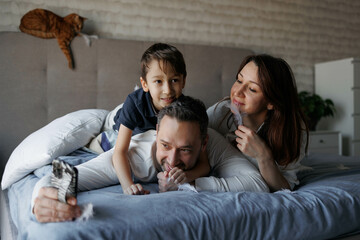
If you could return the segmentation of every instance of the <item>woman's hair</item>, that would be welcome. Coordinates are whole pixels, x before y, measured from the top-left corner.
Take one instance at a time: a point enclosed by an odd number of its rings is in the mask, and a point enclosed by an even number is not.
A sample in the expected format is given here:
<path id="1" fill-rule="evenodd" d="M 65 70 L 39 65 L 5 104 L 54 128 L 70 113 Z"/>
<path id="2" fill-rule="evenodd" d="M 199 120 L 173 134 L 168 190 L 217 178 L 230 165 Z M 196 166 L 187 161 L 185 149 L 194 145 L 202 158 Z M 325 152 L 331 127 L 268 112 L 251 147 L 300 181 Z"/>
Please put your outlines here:
<path id="1" fill-rule="evenodd" d="M 306 130 L 306 142 L 305 151 L 307 151 L 308 143 L 308 128 L 305 116 L 301 109 L 298 97 L 295 79 L 292 71 L 287 62 L 280 58 L 277 58 L 264 54 L 252 55 L 245 58 L 241 64 L 237 73 L 236 77 L 247 63 L 252 62 L 258 67 L 258 75 L 260 87 L 267 102 L 273 104 L 273 110 L 269 110 L 267 116 L 264 126 L 258 133 L 265 141 L 270 148 L 274 158 L 279 165 L 286 165 L 298 159 L 299 157 L 303 140 L 303 131 Z"/>
<path id="2" fill-rule="evenodd" d="M 200 140 L 204 141 L 207 137 L 208 117 L 204 103 L 201 100 L 195 99 L 189 96 L 184 96 L 167 106 L 161 109 L 158 114 L 158 127 L 160 130 L 160 123 L 164 116 L 167 116 L 175 119 L 180 122 L 194 122 L 199 124 L 200 134 L 202 139 Z"/>
<path id="3" fill-rule="evenodd" d="M 182 53 L 175 47 L 171 45 L 164 43 L 156 43 L 151 46 L 146 50 L 142 56 L 141 61 L 141 77 L 146 81 L 146 75 L 148 71 L 150 62 L 151 63 L 152 60 L 156 60 L 160 63 L 162 60 L 162 67 L 165 69 L 168 63 L 172 67 L 175 73 L 181 75 L 185 78 L 187 74 L 186 69 L 186 65 Z"/>

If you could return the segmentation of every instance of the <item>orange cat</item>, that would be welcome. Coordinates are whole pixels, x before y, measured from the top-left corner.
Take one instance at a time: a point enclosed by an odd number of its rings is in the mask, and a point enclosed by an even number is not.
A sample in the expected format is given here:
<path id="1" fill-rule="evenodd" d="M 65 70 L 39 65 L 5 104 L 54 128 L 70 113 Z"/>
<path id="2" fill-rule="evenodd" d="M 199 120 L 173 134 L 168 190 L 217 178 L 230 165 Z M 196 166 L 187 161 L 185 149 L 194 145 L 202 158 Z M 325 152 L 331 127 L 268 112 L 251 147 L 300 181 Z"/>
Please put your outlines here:
<path id="1" fill-rule="evenodd" d="M 63 18 L 59 16 L 48 10 L 42 9 L 35 9 L 30 11 L 23 16 L 19 27 L 22 32 L 38 37 L 43 38 L 56 38 L 61 49 L 65 55 L 67 59 L 69 64 L 69 68 L 73 69 L 74 65 L 73 58 L 71 52 L 70 44 L 73 38 L 78 35 L 83 27 L 83 24 L 86 19 L 74 13 L 67 16 Z"/>

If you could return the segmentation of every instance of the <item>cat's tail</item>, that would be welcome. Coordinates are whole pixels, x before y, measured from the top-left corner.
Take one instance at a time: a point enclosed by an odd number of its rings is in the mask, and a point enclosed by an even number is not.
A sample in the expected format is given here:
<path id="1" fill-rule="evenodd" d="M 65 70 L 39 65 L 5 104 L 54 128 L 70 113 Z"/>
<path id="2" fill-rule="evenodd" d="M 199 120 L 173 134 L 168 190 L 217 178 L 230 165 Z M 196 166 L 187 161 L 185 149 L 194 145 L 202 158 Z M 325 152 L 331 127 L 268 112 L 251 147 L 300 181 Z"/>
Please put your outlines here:
<path id="1" fill-rule="evenodd" d="M 19 28 L 20 30 L 25 33 L 38 37 L 46 39 L 53 38 L 55 38 L 55 35 L 54 34 L 49 32 L 49 33 L 44 32 L 37 30 L 28 29 L 24 26 L 21 24 L 20 23 Z"/>

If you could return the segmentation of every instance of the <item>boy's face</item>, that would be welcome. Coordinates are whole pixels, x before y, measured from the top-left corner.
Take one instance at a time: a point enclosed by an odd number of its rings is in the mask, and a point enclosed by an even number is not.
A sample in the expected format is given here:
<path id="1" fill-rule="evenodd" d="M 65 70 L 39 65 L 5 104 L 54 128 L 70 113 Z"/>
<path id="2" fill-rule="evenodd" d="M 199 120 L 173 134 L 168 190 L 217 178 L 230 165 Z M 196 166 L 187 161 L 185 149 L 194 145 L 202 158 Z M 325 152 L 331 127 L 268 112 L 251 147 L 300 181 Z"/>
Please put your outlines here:
<path id="1" fill-rule="evenodd" d="M 156 110 L 158 111 L 165 107 L 169 105 L 179 97 L 181 96 L 183 87 L 185 86 L 185 80 L 182 75 L 177 75 L 169 64 L 165 66 L 162 61 L 158 62 L 157 60 L 153 60 L 149 65 L 149 69 L 146 76 L 146 80 L 141 77 L 140 80 L 144 91 L 147 92 L 149 91 L 152 99 L 152 102 Z"/>
<path id="2" fill-rule="evenodd" d="M 184 170 L 188 170 L 194 167 L 198 159 L 201 152 L 206 150 L 206 145 L 202 144 L 199 124 L 195 122 L 183 121 L 178 121 L 177 119 L 164 115 L 157 130 L 156 145 L 156 159 L 158 164 L 160 164 L 163 170 L 168 171 L 173 168 L 177 167 Z"/>

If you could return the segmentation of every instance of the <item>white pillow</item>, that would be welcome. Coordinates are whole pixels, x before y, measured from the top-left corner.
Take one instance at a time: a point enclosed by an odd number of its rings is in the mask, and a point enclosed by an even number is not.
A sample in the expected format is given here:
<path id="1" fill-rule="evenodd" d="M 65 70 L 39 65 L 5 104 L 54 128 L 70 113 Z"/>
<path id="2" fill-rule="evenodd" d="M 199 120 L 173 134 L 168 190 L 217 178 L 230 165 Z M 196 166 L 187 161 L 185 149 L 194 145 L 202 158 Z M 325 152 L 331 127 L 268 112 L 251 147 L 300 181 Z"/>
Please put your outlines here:
<path id="1" fill-rule="evenodd" d="M 52 162 L 52 160 L 62 155 L 66 155 L 79 148 L 84 146 L 94 137 L 99 134 L 105 118 L 108 113 L 108 110 L 96 109 L 86 109 L 70 113 L 51 122 L 47 125 L 31 134 L 20 143 L 12 153 L 5 167 L 1 184 L 3 190 L 7 188 L 11 185 L 36 169 Z"/>

